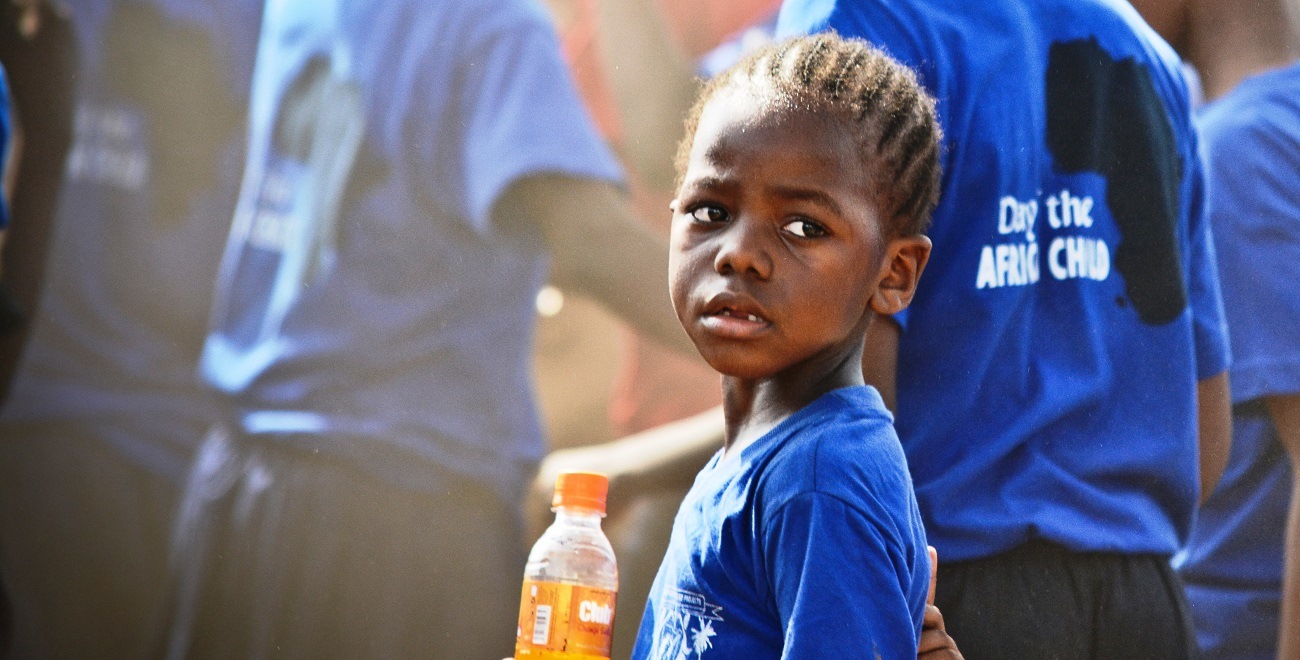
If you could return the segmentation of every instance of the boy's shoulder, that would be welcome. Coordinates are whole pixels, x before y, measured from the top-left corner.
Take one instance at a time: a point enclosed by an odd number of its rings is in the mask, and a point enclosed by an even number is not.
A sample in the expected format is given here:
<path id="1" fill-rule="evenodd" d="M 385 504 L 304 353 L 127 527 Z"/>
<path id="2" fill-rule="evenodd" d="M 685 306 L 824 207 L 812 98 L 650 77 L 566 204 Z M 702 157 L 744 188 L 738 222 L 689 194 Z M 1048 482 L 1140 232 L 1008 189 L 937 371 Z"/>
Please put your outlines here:
<path id="1" fill-rule="evenodd" d="M 911 481 L 904 453 L 892 423 L 893 419 L 874 389 L 865 386 L 837 390 L 823 396 L 800 413 L 802 422 L 792 427 L 774 448 L 762 471 L 757 494 L 768 511 L 774 511 L 793 499 L 813 494 L 835 497 L 856 508 L 904 510 L 913 498 Z"/>

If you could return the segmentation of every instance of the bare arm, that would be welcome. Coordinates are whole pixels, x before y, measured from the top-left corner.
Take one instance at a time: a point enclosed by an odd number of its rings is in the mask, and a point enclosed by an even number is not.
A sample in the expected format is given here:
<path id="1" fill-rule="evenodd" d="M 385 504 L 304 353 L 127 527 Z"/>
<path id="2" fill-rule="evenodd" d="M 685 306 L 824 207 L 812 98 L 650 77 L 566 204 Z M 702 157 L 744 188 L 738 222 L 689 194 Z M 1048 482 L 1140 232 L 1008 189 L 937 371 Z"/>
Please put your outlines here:
<path id="1" fill-rule="evenodd" d="M 553 258 L 553 281 L 595 299 L 645 335 L 688 356 L 699 356 L 673 313 L 667 289 L 668 246 L 634 218 L 621 192 L 610 183 L 562 176 L 534 176 L 514 184 L 502 200 L 500 217 L 531 217 L 539 224 Z M 525 511 L 534 532 L 549 519 L 549 500 L 556 474 L 565 469 L 599 470 L 610 476 L 609 510 L 612 517 L 637 494 L 665 489 L 686 489 L 700 468 L 722 444 L 723 422 L 720 410 L 715 410 L 601 445 L 555 451 L 544 460 Z"/>
<path id="2" fill-rule="evenodd" d="M 535 221 L 541 230 L 552 257 L 552 280 L 561 287 L 577 291 L 598 302 L 646 336 L 685 355 L 696 356 L 695 350 L 676 318 L 667 290 L 668 254 L 666 243 L 652 234 L 644 224 L 635 219 L 624 195 L 615 185 L 604 181 L 556 175 L 539 175 L 526 178 L 511 186 L 500 205 L 498 215 L 502 217 L 526 217 Z"/>
<path id="3" fill-rule="evenodd" d="M 1292 467 L 1292 489 L 1285 544 L 1283 592 L 1278 647 L 1280 660 L 1300 660 L 1300 393 L 1282 396 L 1269 397 L 1266 401 L 1279 437 L 1290 458 Z"/>
<path id="4" fill-rule="evenodd" d="M 1229 389 L 1228 373 L 1226 371 L 1198 382 L 1198 430 L 1200 485 L 1200 502 L 1204 503 L 1213 491 L 1223 473 L 1229 458 L 1231 447 L 1231 405 Z"/>
<path id="5" fill-rule="evenodd" d="M 684 117 L 694 101 L 699 86 L 692 65 L 687 57 L 673 41 L 658 10 L 650 0 L 602 0 L 599 6 L 600 53 L 619 111 L 627 128 L 624 152 L 638 171 L 655 190 L 672 190 L 675 182 L 674 158 L 678 141 L 682 138 Z"/>
<path id="6" fill-rule="evenodd" d="M 706 462 L 723 445 L 724 423 L 721 408 L 716 407 L 691 417 L 640 432 L 605 444 L 556 451 L 549 454 L 542 463 L 525 507 L 525 514 L 530 538 L 536 538 L 550 521 L 550 499 L 557 475 L 566 470 L 592 470 L 606 473 L 610 479 L 607 510 L 611 518 L 617 517 L 639 495 L 671 490 L 685 492 Z"/>

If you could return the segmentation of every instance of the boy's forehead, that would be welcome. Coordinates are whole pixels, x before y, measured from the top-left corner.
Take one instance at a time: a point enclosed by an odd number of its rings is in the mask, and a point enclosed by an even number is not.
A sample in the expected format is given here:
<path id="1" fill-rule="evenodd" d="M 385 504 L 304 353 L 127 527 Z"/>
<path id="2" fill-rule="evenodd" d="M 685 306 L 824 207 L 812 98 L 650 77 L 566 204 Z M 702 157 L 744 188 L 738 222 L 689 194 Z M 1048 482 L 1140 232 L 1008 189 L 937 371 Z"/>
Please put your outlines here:
<path id="1" fill-rule="evenodd" d="M 798 163 L 800 170 L 833 174 L 866 184 L 869 178 L 866 161 L 859 148 L 860 143 L 847 123 L 836 116 L 778 97 L 733 92 L 724 96 L 720 94 L 703 108 L 687 164 L 686 179 L 696 172 L 730 166 L 747 158 Z"/>

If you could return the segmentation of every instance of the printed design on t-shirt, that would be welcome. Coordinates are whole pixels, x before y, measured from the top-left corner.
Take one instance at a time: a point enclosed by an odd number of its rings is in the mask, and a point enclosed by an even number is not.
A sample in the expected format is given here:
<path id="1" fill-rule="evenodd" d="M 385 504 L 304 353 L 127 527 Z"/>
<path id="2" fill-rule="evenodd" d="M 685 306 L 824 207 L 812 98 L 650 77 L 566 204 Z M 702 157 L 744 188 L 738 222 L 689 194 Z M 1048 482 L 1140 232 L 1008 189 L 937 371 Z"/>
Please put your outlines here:
<path id="1" fill-rule="evenodd" d="M 150 157 L 145 145 L 145 130 L 142 115 L 122 104 L 102 103 L 85 101 L 78 104 L 75 112 L 74 139 L 66 161 L 67 181 L 100 185 L 128 193 L 142 191 L 150 172 Z"/>
<path id="2" fill-rule="evenodd" d="M 1128 297 L 1144 324 L 1163 325 L 1178 317 L 1188 304 L 1175 230 L 1180 209 L 1180 187 L 1183 171 L 1169 118 L 1147 68 L 1132 58 L 1115 59 L 1093 38 L 1051 44 L 1045 84 L 1047 113 L 1046 142 L 1058 168 L 1068 174 L 1095 172 L 1106 179 L 1106 204 L 1121 236 L 1113 257 L 1114 269 L 1123 276 Z"/>
<path id="3" fill-rule="evenodd" d="M 300 296 L 332 269 L 338 248 L 338 215 L 359 150 L 365 118 L 359 91 L 352 81 L 339 77 L 327 58 L 320 57 L 307 61 L 280 101 L 269 149 L 257 180 L 246 180 L 244 194 L 253 193 L 252 205 L 241 199 L 239 211 L 247 216 L 238 220 L 233 249 L 239 250 L 239 263 L 231 288 L 230 313 L 240 321 L 227 327 L 230 341 L 247 349 L 277 337 L 286 314 Z"/>
<path id="4" fill-rule="evenodd" d="M 291 68 L 286 62 L 295 60 L 289 50 L 283 60 L 259 55 L 259 64 L 271 63 L 255 72 L 249 153 L 227 250 L 223 258 L 211 332 L 204 350 L 201 369 L 208 382 L 227 392 L 242 391 L 279 358 L 286 346 L 285 326 L 291 312 L 332 272 L 339 247 L 338 218 L 360 148 L 366 120 L 360 88 L 348 73 L 352 68 L 346 52 L 337 51 L 303 58 Z M 258 99 L 275 102 L 263 106 Z"/>
<path id="5" fill-rule="evenodd" d="M 704 657 L 705 653 L 713 647 L 713 639 L 718 633 L 715 625 L 722 622 L 722 606 L 710 604 L 704 595 L 674 588 L 667 588 L 664 593 L 656 615 L 660 625 L 650 658 L 657 660 L 686 660 Z"/>
<path id="6" fill-rule="evenodd" d="M 1058 170 L 1067 175 L 1096 174 L 1105 180 L 1105 207 L 1114 219 L 1120 238 L 1114 250 L 1094 227 L 1095 213 L 1101 209 L 1093 196 L 1068 189 L 1041 191 L 1030 199 L 1005 194 L 999 201 L 995 225 L 1002 242 L 982 247 L 976 274 L 977 290 L 1033 285 L 1045 277 L 1055 281 L 1078 280 L 1105 282 L 1116 271 L 1124 278 L 1127 295 L 1144 324 L 1160 325 L 1174 320 L 1188 304 L 1175 232 L 1182 169 L 1168 117 L 1147 69 L 1132 58 L 1116 61 L 1092 39 L 1053 43 L 1050 50 L 1045 85 L 1047 120 L 1046 143 Z"/>

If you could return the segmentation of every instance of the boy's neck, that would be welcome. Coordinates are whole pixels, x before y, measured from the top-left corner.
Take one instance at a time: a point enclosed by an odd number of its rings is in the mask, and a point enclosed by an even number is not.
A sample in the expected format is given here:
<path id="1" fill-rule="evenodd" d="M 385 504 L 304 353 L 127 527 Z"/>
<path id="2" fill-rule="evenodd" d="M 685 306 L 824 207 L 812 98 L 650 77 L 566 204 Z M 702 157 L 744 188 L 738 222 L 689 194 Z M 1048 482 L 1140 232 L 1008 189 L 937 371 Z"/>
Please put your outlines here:
<path id="1" fill-rule="evenodd" d="M 750 380 L 729 376 L 723 378 L 723 407 L 725 420 L 724 455 L 730 457 L 763 436 L 787 418 L 828 392 L 845 387 L 864 384 L 860 351 L 844 358 L 828 370 L 819 370 L 813 373 L 796 369 L 764 379 Z"/>

